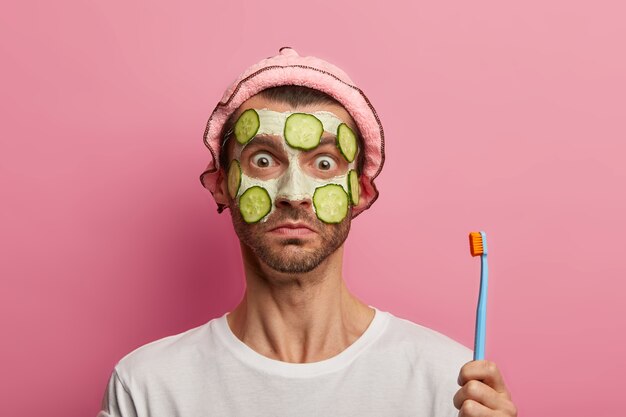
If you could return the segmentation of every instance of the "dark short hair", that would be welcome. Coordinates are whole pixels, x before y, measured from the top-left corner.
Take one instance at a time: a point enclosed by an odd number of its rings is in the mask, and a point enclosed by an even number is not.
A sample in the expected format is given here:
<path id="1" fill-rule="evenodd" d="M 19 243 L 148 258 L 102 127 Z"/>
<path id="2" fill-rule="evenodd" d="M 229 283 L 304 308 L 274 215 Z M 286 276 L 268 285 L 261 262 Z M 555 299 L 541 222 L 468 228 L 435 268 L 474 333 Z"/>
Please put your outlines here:
<path id="1" fill-rule="evenodd" d="M 303 106 L 314 104 L 332 104 L 344 107 L 341 103 L 329 95 L 321 91 L 308 87 L 296 85 L 282 85 L 268 88 L 257 93 L 257 96 L 276 102 L 289 104 L 294 107 Z M 236 112 L 233 112 L 225 123 L 222 130 L 219 160 L 223 170 L 227 169 L 229 162 L 227 153 L 224 146 L 227 140 L 233 133 L 234 125 L 236 121 L 235 116 Z M 359 139 L 360 150 L 357 163 L 357 173 L 362 172 L 364 161 L 364 151 L 360 133 L 357 126 L 357 130 L 355 133 Z"/>

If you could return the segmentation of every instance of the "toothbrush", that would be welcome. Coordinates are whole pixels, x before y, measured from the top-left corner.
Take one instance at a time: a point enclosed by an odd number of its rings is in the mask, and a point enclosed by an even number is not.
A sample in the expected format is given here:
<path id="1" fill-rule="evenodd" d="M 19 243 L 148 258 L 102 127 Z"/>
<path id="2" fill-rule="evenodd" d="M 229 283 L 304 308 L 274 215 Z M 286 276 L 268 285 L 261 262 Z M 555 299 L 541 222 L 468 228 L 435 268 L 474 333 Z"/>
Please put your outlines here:
<path id="1" fill-rule="evenodd" d="M 474 360 L 483 360 L 485 355 L 486 315 L 487 294 L 488 284 L 487 241 L 485 232 L 482 231 L 478 232 L 472 232 L 469 234 L 470 248 L 471 256 L 481 256 L 481 272 L 479 298 L 477 308 L 474 347 Z"/>

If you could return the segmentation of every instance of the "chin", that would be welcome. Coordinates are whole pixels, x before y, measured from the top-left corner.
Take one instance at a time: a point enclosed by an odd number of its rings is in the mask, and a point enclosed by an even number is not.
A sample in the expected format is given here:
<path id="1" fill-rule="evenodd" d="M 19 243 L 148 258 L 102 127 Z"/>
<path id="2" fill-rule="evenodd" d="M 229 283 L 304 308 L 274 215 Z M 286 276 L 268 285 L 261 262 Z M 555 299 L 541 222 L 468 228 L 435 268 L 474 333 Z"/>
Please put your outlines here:
<path id="1" fill-rule="evenodd" d="M 267 262 L 266 259 L 264 263 L 270 268 L 278 272 L 288 274 L 301 274 L 310 272 L 316 269 L 322 262 L 317 260 L 311 262 L 311 260 L 295 259 L 282 259 L 277 262 Z"/>
<path id="2" fill-rule="evenodd" d="M 256 256 L 265 264 L 272 269 L 284 273 L 304 273 L 312 271 L 328 258 L 331 253 L 319 248 L 310 248 L 306 249 L 296 244 L 283 242 L 279 248 L 262 247 L 255 251 Z M 288 239 L 291 241 L 296 239 Z"/>

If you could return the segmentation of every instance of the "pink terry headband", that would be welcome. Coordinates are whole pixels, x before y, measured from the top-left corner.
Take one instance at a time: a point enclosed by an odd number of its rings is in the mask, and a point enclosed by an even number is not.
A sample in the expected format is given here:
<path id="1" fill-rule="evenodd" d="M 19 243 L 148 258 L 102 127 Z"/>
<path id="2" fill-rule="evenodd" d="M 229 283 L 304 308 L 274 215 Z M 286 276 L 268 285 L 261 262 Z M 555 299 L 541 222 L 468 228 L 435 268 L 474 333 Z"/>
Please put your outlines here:
<path id="1" fill-rule="evenodd" d="M 223 127 L 230 115 L 237 110 L 242 103 L 262 90 L 272 87 L 284 85 L 300 85 L 319 90 L 329 95 L 342 104 L 352 117 L 357 125 L 361 134 L 361 139 L 365 152 L 365 160 L 360 180 L 361 184 L 361 201 L 353 210 L 353 217 L 370 207 L 379 195 L 373 181 L 380 172 L 384 161 L 384 132 L 376 111 L 364 94 L 341 69 L 321 59 L 311 56 L 302 57 L 292 48 L 282 47 L 277 55 L 263 60 L 244 71 L 233 84 L 228 87 L 223 96 L 208 119 L 204 135 L 204 142 L 211 153 L 212 159 L 200 177 L 203 186 L 214 193 L 217 187 L 219 164 L 219 155 L 221 144 Z M 218 213 L 226 208 L 218 203 Z"/>

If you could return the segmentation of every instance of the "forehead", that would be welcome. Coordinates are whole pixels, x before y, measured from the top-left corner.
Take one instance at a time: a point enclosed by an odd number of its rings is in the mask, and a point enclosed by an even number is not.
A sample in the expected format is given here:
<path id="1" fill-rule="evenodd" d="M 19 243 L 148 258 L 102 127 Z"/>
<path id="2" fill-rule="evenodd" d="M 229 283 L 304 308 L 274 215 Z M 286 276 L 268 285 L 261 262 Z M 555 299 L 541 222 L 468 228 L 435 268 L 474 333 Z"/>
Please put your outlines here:
<path id="1" fill-rule="evenodd" d="M 357 130 L 356 124 L 348 112 L 342 106 L 329 103 L 321 103 L 297 106 L 293 106 L 288 103 L 279 102 L 258 96 L 254 96 L 242 103 L 235 113 L 235 120 L 246 110 L 251 108 L 258 109 L 266 109 L 281 112 L 285 112 L 289 111 L 294 112 L 298 112 L 311 113 L 319 111 L 325 111 L 333 113 L 336 117 L 349 126 L 355 133 Z"/>

